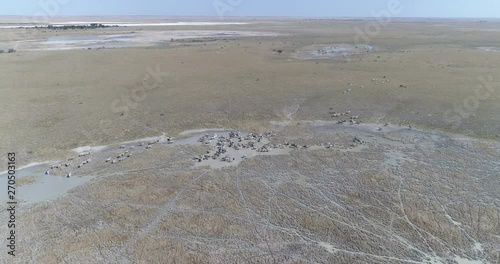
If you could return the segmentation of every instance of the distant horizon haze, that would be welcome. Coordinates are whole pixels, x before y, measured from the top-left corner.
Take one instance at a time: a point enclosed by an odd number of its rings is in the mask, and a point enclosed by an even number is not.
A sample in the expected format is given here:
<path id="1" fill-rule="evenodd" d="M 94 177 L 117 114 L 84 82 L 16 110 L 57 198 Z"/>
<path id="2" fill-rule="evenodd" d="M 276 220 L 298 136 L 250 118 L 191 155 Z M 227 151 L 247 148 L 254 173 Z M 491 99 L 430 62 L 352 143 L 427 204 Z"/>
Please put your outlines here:
<path id="1" fill-rule="evenodd" d="M 22 1 L 14 0 L 6 0 L 0 11 L 0 16 L 38 16 L 45 14 L 50 17 L 62 16 L 147 16 L 172 17 L 276 17 L 327 18 L 369 18 L 381 16 L 388 16 L 395 18 L 500 18 L 500 0 L 443 0 L 439 1 L 425 0 L 344 0 L 337 1 L 325 0 L 276 0 L 271 2 L 263 0 L 146 0 L 139 1 L 127 0 L 111 0 L 105 1 L 99 0 L 26 0 Z"/>

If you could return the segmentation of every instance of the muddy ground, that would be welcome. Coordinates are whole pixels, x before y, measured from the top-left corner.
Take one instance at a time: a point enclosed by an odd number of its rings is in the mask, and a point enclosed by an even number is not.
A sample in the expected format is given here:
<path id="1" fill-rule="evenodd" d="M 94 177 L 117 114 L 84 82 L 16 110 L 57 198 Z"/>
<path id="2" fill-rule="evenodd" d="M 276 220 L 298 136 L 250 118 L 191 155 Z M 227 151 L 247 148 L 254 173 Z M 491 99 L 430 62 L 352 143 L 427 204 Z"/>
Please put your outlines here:
<path id="1" fill-rule="evenodd" d="M 394 20 L 368 41 L 356 41 L 356 28 L 365 28 L 367 20 L 253 19 L 242 25 L 112 28 L 78 31 L 1 29 L 0 50 L 18 46 L 16 53 L 1 53 L 0 148 L 3 152 L 16 152 L 19 165 L 52 160 L 28 172 L 18 188 L 38 192 L 45 171 L 75 155 L 73 149 L 84 146 L 109 146 L 92 152 L 90 163 L 77 170 L 76 166 L 89 157 L 78 158 L 69 167 L 51 174 L 61 186 L 78 186 L 51 196 L 40 195 L 20 204 L 18 263 L 345 263 L 483 263 L 499 262 L 499 186 L 500 62 L 498 22 L 419 20 Z M 122 142 L 163 135 L 178 139 L 188 137 L 183 131 L 207 128 L 237 130 L 260 134 L 272 132 L 271 144 L 295 143 L 300 147 L 275 155 L 255 155 L 232 166 L 199 166 L 193 159 L 211 148 L 200 143 L 178 145 L 161 142 L 149 149 L 138 145 L 133 157 L 111 166 L 104 160 L 119 153 Z M 30 51 L 15 43 L 43 42 L 52 37 L 65 38 L 190 30 L 226 32 L 248 31 L 270 33 L 265 36 L 215 36 L 170 40 L 147 47 L 123 47 Z M 2 209 L 2 220 L 8 214 Z"/>

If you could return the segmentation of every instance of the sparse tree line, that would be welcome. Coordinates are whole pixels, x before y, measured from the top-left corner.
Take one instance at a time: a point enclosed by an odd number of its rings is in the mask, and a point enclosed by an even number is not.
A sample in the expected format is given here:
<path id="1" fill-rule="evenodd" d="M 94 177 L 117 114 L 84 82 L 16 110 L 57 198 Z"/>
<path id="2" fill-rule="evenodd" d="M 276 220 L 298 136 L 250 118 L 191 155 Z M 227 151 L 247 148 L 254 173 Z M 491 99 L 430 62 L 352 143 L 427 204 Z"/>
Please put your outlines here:
<path id="1" fill-rule="evenodd" d="M 0 54 L 5 53 L 15 53 L 16 51 L 15 49 L 11 48 L 10 48 L 6 50 L 0 49 Z"/>
<path id="2" fill-rule="evenodd" d="M 78 29 L 82 30 L 91 29 L 103 28 L 114 27 L 118 27 L 118 25 L 113 25 L 113 26 L 96 23 L 90 23 L 92 24 L 82 25 L 57 25 L 39 26 L 35 26 L 35 29 L 41 29 L 60 30 L 76 30 Z M 19 27 L 22 28 L 24 27 Z"/>
<path id="3" fill-rule="evenodd" d="M 64 25 L 58 26 L 50 25 L 46 28 L 50 29 L 55 30 L 61 29 L 64 30 L 73 29 L 71 30 L 80 29 L 93 29 L 102 28 L 113 27 L 111 26 L 96 23 L 92 23 L 88 25 Z M 114 27 L 118 27 L 116 24 Z"/>

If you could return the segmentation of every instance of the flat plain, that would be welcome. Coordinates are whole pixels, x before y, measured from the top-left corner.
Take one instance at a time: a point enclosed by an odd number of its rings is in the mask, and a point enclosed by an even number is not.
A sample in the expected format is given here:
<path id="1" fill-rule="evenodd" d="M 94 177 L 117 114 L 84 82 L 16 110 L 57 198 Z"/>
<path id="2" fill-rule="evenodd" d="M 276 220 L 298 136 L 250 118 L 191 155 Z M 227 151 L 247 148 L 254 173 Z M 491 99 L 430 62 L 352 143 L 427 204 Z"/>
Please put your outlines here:
<path id="1" fill-rule="evenodd" d="M 367 38 L 359 36 L 370 20 L 352 19 L 330 19 L 268 18 L 217 20 L 178 17 L 179 22 L 214 22 L 203 25 L 150 25 L 156 23 L 176 22 L 172 19 L 131 17 L 126 18 L 87 18 L 83 21 L 122 21 L 149 25 L 75 30 L 0 28 L 0 49 L 14 48 L 17 52 L 0 54 L 0 146 L 1 152 L 16 152 L 19 165 L 33 165 L 19 171 L 18 248 L 16 258 L 1 257 L 0 263 L 490 263 L 500 263 L 500 45 L 500 21 L 395 19 Z M 3 190 L 0 219 L 8 219 Z M 0 254 L 7 256 L 7 241 L 3 239 Z M 9 25 L 20 22 L 3 18 L 2 24 Z M 0 234 L 7 234 L 6 225 L 0 225 Z M 80 19 L 64 18 L 61 24 Z"/>

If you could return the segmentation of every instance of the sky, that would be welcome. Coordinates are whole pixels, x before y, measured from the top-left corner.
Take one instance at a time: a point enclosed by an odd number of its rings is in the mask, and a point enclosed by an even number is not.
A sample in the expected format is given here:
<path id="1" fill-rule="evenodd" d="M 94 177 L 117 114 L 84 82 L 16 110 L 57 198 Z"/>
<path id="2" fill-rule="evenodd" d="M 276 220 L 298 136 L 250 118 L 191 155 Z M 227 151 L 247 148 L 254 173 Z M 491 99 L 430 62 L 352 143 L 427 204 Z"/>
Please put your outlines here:
<path id="1" fill-rule="evenodd" d="M 392 17 L 426 17 L 485 18 L 500 18 L 500 0 L 2 0 L 2 6 L 0 10 L 0 15 L 10 15 L 33 16 L 37 14 L 45 13 L 50 16 L 107 15 L 117 16 L 122 15 L 192 16 L 276 16 L 329 17 L 373 17 L 384 12 L 390 12 Z"/>

